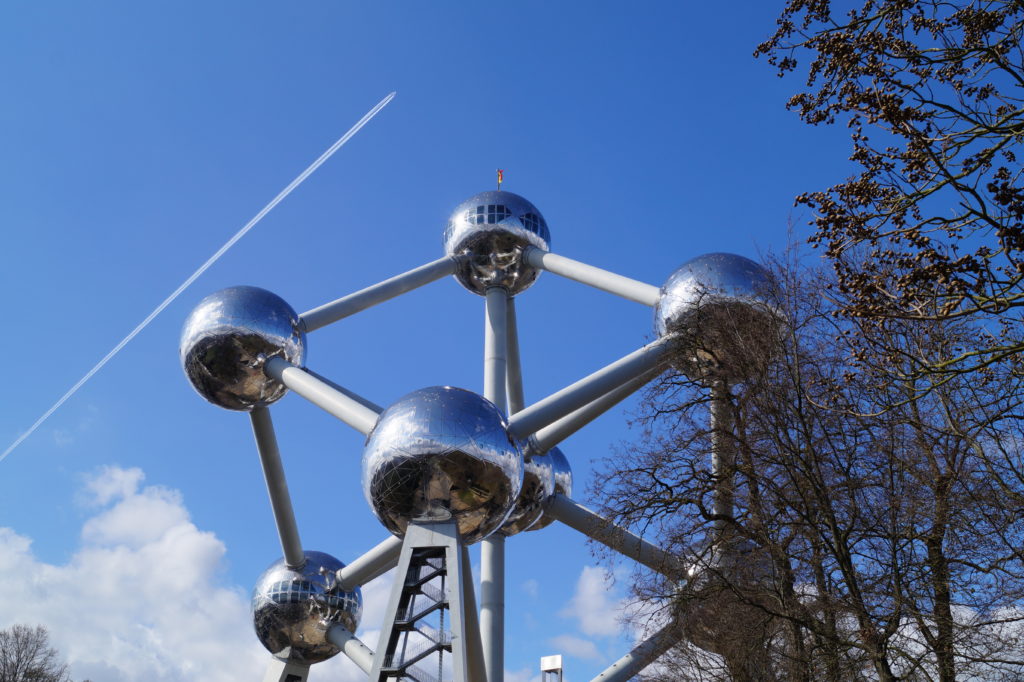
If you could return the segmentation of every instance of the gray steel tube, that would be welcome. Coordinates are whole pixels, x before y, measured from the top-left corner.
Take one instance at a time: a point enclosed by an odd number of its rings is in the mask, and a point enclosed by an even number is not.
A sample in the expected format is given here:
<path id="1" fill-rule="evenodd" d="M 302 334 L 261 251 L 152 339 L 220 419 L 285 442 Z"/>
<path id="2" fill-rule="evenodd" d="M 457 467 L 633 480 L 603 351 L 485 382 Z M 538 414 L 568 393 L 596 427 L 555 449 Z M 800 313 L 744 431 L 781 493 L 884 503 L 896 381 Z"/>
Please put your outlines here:
<path id="1" fill-rule="evenodd" d="M 460 549 L 463 590 L 462 607 L 464 611 L 464 624 L 466 648 L 467 668 L 469 679 L 473 682 L 487 682 L 481 636 L 481 632 L 473 583 L 473 577 L 468 549 L 462 545 Z"/>
<path id="2" fill-rule="evenodd" d="M 720 538 L 725 531 L 728 523 L 727 519 L 732 518 L 734 514 L 736 458 L 735 445 L 733 438 L 733 424 L 731 399 L 728 384 L 723 381 L 714 381 L 711 386 L 712 470 L 715 479 L 714 502 L 714 511 L 716 518 L 713 523 L 716 532 Z"/>
<path id="3" fill-rule="evenodd" d="M 306 332 L 310 332 L 434 281 L 455 272 L 456 261 L 448 256 L 427 264 L 301 314 L 300 318 Z"/>
<path id="4" fill-rule="evenodd" d="M 525 261 L 535 267 L 651 307 L 657 305 L 660 295 L 659 287 L 636 280 L 562 256 L 530 246 L 524 252 Z"/>
<path id="5" fill-rule="evenodd" d="M 304 367 L 303 371 L 327 385 L 371 410 L 379 414 L 383 412 L 384 408 L 364 397 L 340 385 L 312 370 Z"/>
<path id="6" fill-rule="evenodd" d="M 372 580 L 395 567 L 398 562 L 402 546 L 402 539 L 391 536 L 336 572 L 336 578 L 342 590 L 349 591 Z"/>
<path id="7" fill-rule="evenodd" d="M 265 407 L 257 407 L 250 412 L 251 423 L 282 548 L 285 561 L 289 568 L 299 570 L 305 563 L 305 558 L 301 543 L 278 446 L 269 410 Z"/>
<path id="8" fill-rule="evenodd" d="M 373 428 L 380 414 L 367 407 L 364 400 L 353 398 L 336 389 L 300 368 L 279 357 L 272 357 L 266 363 L 264 371 L 270 377 L 282 383 L 288 388 L 362 433 L 367 435 Z"/>
<path id="9" fill-rule="evenodd" d="M 507 290 L 501 287 L 492 287 L 486 290 L 485 297 L 484 374 L 484 397 L 491 401 L 504 413 L 507 409 L 506 379 L 507 365 L 507 338 L 508 304 L 509 298 Z"/>
<path id="10" fill-rule="evenodd" d="M 672 336 L 666 336 L 649 344 L 530 406 L 510 418 L 509 431 L 515 438 L 524 439 L 541 429 L 552 424 L 587 404 L 618 388 L 625 383 L 654 370 L 660 366 L 670 346 Z"/>
<path id="11" fill-rule="evenodd" d="M 601 397 L 587 404 L 555 422 L 539 430 L 529 441 L 529 450 L 531 454 L 540 454 L 546 452 L 616 405 L 650 381 L 655 372 L 651 371 L 643 374 L 625 383 Z"/>
<path id="12" fill-rule="evenodd" d="M 340 624 L 333 624 L 327 632 L 327 639 L 336 646 L 366 674 L 370 674 L 372 669 L 374 652 L 345 627 Z"/>
<path id="13" fill-rule="evenodd" d="M 633 649 L 592 680 L 590 682 L 626 682 L 653 662 L 680 639 L 673 625 L 669 625 L 656 633 Z"/>
<path id="14" fill-rule="evenodd" d="M 499 533 L 495 533 L 481 541 L 480 608 L 480 628 L 485 672 L 488 682 L 502 682 L 504 670 L 504 646 L 505 538 Z M 499 287 L 493 287 L 486 290 L 485 358 L 484 365 L 484 396 L 506 414 L 508 409 L 506 388 L 507 378 L 508 307 L 509 297 L 507 290 Z"/>
<path id="15" fill-rule="evenodd" d="M 680 579 L 685 573 L 685 566 L 680 559 L 608 520 L 562 494 L 556 493 L 551 499 L 546 511 L 551 517 L 595 540 L 659 573 L 675 579 Z"/>
<path id="16" fill-rule="evenodd" d="M 524 409 L 524 398 L 522 374 L 515 305 L 515 297 L 509 297 L 507 303 L 507 369 L 506 388 L 509 416 Z"/>

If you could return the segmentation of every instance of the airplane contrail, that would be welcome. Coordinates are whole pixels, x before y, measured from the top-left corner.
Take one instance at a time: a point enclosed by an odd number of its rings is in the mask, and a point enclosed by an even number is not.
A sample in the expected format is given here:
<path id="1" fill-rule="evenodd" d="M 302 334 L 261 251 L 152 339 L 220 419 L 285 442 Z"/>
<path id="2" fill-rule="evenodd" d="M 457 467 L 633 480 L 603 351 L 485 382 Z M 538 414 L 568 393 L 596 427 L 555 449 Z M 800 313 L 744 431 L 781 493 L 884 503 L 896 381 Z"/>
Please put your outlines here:
<path id="1" fill-rule="evenodd" d="M 397 92 L 391 92 L 370 110 L 340 138 L 277 195 L 194 272 L 92 368 L 81 378 L 0 455 L 1 462 L 26 439 L 134 338 L 155 318 L 239 240 L 357 133 L 382 109 L 394 98 Z"/>

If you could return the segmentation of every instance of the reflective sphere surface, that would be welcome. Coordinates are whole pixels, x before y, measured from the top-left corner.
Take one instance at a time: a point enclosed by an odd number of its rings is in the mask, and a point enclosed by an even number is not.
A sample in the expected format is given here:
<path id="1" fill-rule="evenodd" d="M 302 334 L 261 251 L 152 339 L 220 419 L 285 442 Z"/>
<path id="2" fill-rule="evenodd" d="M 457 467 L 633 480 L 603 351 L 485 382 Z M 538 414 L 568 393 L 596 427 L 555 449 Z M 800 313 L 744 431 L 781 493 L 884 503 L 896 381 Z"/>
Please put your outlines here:
<path id="1" fill-rule="evenodd" d="M 351 592 L 341 591 L 336 588 L 335 574 L 344 564 L 328 554 L 314 551 L 305 551 L 306 564 L 299 572 L 288 568 L 282 559 L 271 565 L 259 578 L 253 592 L 251 606 L 255 631 L 262 644 L 277 658 L 311 664 L 326 660 L 341 651 L 326 639 L 327 630 L 338 622 L 354 634 L 359 624 L 362 608 L 362 597 L 358 588 Z"/>
<path id="2" fill-rule="evenodd" d="M 487 536 L 503 523 L 521 490 L 523 479 L 523 458 L 518 446 L 508 435 L 506 419 L 492 403 L 475 393 L 453 387 L 431 387 L 411 392 L 383 411 L 367 441 L 362 460 L 362 478 L 364 494 L 378 518 L 389 531 L 398 536 L 403 535 L 409 522 L 415 519 L 427 521 L 454 518 L 463 541 L 470 544 Z"/>
<path id="3" fill-rule="evenodd" d="M 511 536 L 528 529 L 540 519 L 549 500 L 555 489 L 553 458 L 548 452 L 540 455 L 534 455 L 524 462 L 524 479 L 522 489 L 508 518 L 499 531 L 506 536 Z"/>
<path id="4" fill-rule="evenodd" d="M 522 252 L 530 244 L 545 251 L 549 250 L 550 236 L 546 222 L 535 206 L 523 197 L 507 191 L 489 191 L 474 196 L 460 204 L 451 215 L 444 236 L 445 253 L 451 257 L 464 256 L 455 276 L 461 284 L 472 292 L 483 295 L 489 287 L 500 286 L 505 288 L 513 295 L 525 290 L 537 279 L 538 271 L 524 261 Z"/>
<path id="5" fill-rule="evenodd" d="M 766 614 L 772 611 L 757 606 L 770 598 L 774 573 L 770 556 L 764 548 L 744 538 L 735 538 L 716 544 L 701 554 L 688 571 L 688 578 L 684 589 L 685 599 L 680 620 L 689 639 L 700 648 L 725 656 L 736 654 L 737 642 L 753 643 L 770 619 Z"/>
<path id="6" fill-rule="evenodd" d="M 180 360 L 185 374 L 197 392 L 211 403 L 228 409 L 246 411 L 275 402 L 285 394 L 287 388 L 263 374 L 265 359 L 278 355 L 300 367 L 305 361 L 305 336 L 297 314 L 283 299 L 264 289 L 248 286 L 239 286 L 222 290 L 205 297 L 188 316 L 183 328 L 179 348 Z"/>
<path id="7" fill-rule="evenodd" d="M 675 332 L 680 334 L 681 352 L 677 367 L 690 375 L 713 373 L 719 378 L 739 379 L 767 360 L 773 354 L 773 344 L 777 342 L 780 317 L 765 298 L 765 291 L 769 282 L 768 274 L 760 265 L 744 257 L 726 253 L 712 253 L 690 260 L 675 271 L 662 286 L 659 300 L 655 308 L 655 330 L 660 337 Z"/>
<path id="8" fill-rule="evenodd" d="M 572 473 L 570 465 L 563 452 L 555 446 L 546 455 L 551 462 L 553 481 L 553 494 L 560 494 L 572 498 Z M 555 520 L 546 513 L 542 513 L 541 518 L 527 528 L 528 531 L 540 530 L 550 525 Z M 550 497 L 544 503 L 545 511 Z"/>

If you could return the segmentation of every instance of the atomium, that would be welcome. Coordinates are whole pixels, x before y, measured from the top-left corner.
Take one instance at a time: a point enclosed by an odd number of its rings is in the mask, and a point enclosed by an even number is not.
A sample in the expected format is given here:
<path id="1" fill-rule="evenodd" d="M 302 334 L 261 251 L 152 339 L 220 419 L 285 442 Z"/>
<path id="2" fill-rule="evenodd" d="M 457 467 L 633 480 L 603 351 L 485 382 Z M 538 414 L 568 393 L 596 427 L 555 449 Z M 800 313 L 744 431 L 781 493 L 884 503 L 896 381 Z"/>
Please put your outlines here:
<path id="1" fill-rule="evenodd" d="M 656 333 L 661 337 L 675 333 L 679 338 L 680 353 L 677 362 L 678 369 L 692 376 L 707 376 L 735 380 L 755 372 L 773 354 L 781 319 L 766 297 L 769 281 L 767 271 L 755 262 L 741 256 L 725 253 L 710 253 L 683 263 L 663 284 L 654 314 Z"/>
<path id="2" fill-rule="evenodd" d="M 411 520 L 455 519 L 463 541 L 469 545 L 489 535 L 503 523 L 520 492 L 523 480 L 523 458 L 518 446 L 508 434 L 505 418 L 492 403 L 472 392 L 452 387 L 431 387 L 415 391 L 401 398 L 383 412 L 369 437 L 363 454 L 362 475 L 364 493 L 379 520 L 393 534 L 401 536 Z"/>
<path id="3" fill-rule="evenodd" d="M 550 234 L 544 218 L 533 204 L 519 195 L 504 191 L 490 191 L 475 195 L 460 204 L 453 212 L 444 235 L 444 247 L 448 256 L 460 259 L 455 276 L 462 285 L 472 292 L 483 295 L 489 287 L 503 287 L 512 295 L 522 292 L 534 282 L 539 272 L 523 260 L 523 250 L 530 245 L 547 252 L 550 244 Z"/>
<path id="4" fill-rule="evenodd" d="M 186 321 L 180 342 L 181 365 L 196 391 L 212 404 L 249 412 L 282 548 L 293 564 L 306 557 L 301 570 L 276 561 L 259 579 L 252 597 L 253 621 L 259 639 L 287 670 L 270 668 L 266 679 L 304 682 L 307 668 L 342 651 L 374 679 L 431 679 L 413 671 L 425 655 L 436 655 L 440 672 L 446 651 L 458 682 L 501 678 L 504 594 L 504 541 L 525 531 L 537 532 L 557 520 L 674 581 L 686 577 L 679 617 L 687 623 L 681 630 L 696 644 L 712 652 L 732 620 L 754 621 L 749 600 L 743 604 L 727 595 L 736 585 L 754 595 L 772 578 L 769 556 L 751 543 L 718 540 L 686 570 L 678 558 L 572 500 L 573 474 L 566 457 L 556 445 L 674 362 L 681 370 L 711 382 L 712 403 L 721 407 L 729 392 L 718 390 L 758 367 L 746 357 L 768 358 L 782 321 L 765 296 L 766 274 L 755 262 L 728 254 L 709 254 L 686 262 L 659 288 L 548 252 L 551 235 L 537 207 L 517 194 L 500 191 L 479 193 L 455 208 L 443 237 L 446 257 L 300 315 L 275 294 L 251 286 L 226 289 L 203 299 Z M 415 390 L 383 409 L 305 368 L 305 333 L 450 274 L 472 293 L 485 295 L 485 395 L 443 385 Z M 302 550 L 268 406 L 290 389 L 365 435 L 362 460 L 362 492 L 379 521 L 393 535 L 347 566 L 327 554 Z M 524 406 L 514 297 L 536 281 L 540 268 L 653 308 L 659 339 L 534 404 Z M 362 599 L 356 587 L 397 566 L 378 653 L 355 639 Z M 616 682 L 629 679 L 665 649 L 654 637 L 599 677 Z M 475 613 L 466 546 L 480 541 L 480 615 Z M 725 482 L 716 490 L 726 507 L 733 503 Z"/>
<path id="5" fill-rule="evenodd" d="M 264 375 L 263 366 L 268 357 L 279 356 L 298 366 L 304 363 L 306 349 L 305 336 L 296 313 L 283 299 L 265 289 L 249 286 L 237 286 L 218 291 L 204 298 L 194 309 L 184 324 L 179 345 L 179 355 L 183 370 L 195 390 L 208 401 L 226 409 L 244 411 L 273 403 L 286 393 L 285 387 Z"/>
<path id="6" fill-rule="evenodd" d="M 254 626 L 258 638 L 267 650 L 277 658 L 308 663 L 321 662 L 337 654 L 341 650 L 327 640 L 327 630 L 334 624 L 341 624 L 351 632 L 355 632 L 361 618 L 362 600 L 360 590 L 342 591 L 336 588 L 334 574 L 345 565 L 327 553 L 306 550 L 304 566 L 299 570 L 290 569 L 282 559 L 272 564 L 258 579 L 252 595 L 251 608 Z"/>

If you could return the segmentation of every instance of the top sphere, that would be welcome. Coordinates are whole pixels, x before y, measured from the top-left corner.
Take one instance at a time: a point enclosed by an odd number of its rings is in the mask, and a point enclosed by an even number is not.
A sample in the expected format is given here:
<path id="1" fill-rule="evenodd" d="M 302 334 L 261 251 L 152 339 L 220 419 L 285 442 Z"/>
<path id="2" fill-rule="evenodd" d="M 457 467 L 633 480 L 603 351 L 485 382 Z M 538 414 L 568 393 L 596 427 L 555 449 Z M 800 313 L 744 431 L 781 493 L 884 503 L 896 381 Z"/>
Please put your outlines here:
<path id="1" fill-rule="evenodd" d="M 275 562 L 260 576 L 253 591 L 251 607 L 255 630 L 260 642 L 277 658 L 315 664 L 335 655 L 341 650 L 327 639 L 327 632 L 332 624 L 339 623 L 354 634 L 360 621 L 362 609 L 362 596 L 358 588 L 348 592 L 337 589 L 335 573 L 345 565 L 329 554 L 313 551 L 305 551 L 305 563 L 299 571 L 289 568 L 282 559 Z"/>
<path id="2" fill-rule="evenodd" d="M 376 516 L 389 531 L 398 536 L 402 536 L 411 520 L 427 522 L 454 519 L 465 544 L 471 544 L 487 536 L 503 523 L 521 490 L 523 479 L 523 458 L 518 446 L 507 433 L 507 421 L 493 403 L 474 393 L 453 387 L 432 387 L 413 391 L 384 410 L 369 437 L 363 454 L 362 475 L 364 493 Z"/>
<path id="3" fill-rule="evenodd" d="M 478 194 L 463 202 L 452 212 L 444 236 L 444 247 L 448 257 L 463 257 L 455 276 L 464 287 L 482 296 L 489 287 L 503 287 L 513 296 L 528 288 L 538 277 L 538 270 L 524 261 L 523 252 L 526 247 L 533 246 L 545 251 L 549 251 L 550 235 L 544 218 L 533 204 L 519 195 L 505 191 L 489 191 Z"/>
<path id="4" fill-rule="evenodd" d="M 771 354 L 780 321 L 778 314 L 764 297 L 769 278 L 764 268 L 750 259 L 730 253 L 712 253 L 697 257 L 685 263 L 672 274 L 661 288 L 660 297 L 655 309 L 655 331 L 662 337 L 670 333 L 680 333 L 685 357 L 678 368 L 692 376 L 713 376 L 717 378 L 738 379 L 752 371 L 751 361 L 762 363 Z"/>
<path id="5" fill-rule="evenodd" d="M 179 348 L 182 368 L 195 390 L 209 402 L 227 409 L 245 411 L 272 403 L 285 395 L 286 387 L 264 375 L 263 366 L 268 357 L 279 356 L 296 365 L 304 364 L 306 350 L 305 337 L 298 315 L 282 298 L 266 290 L 250 286 L 238 286 L 221 290 L 204 298 L 189 315 L 183 327 Z"/>

